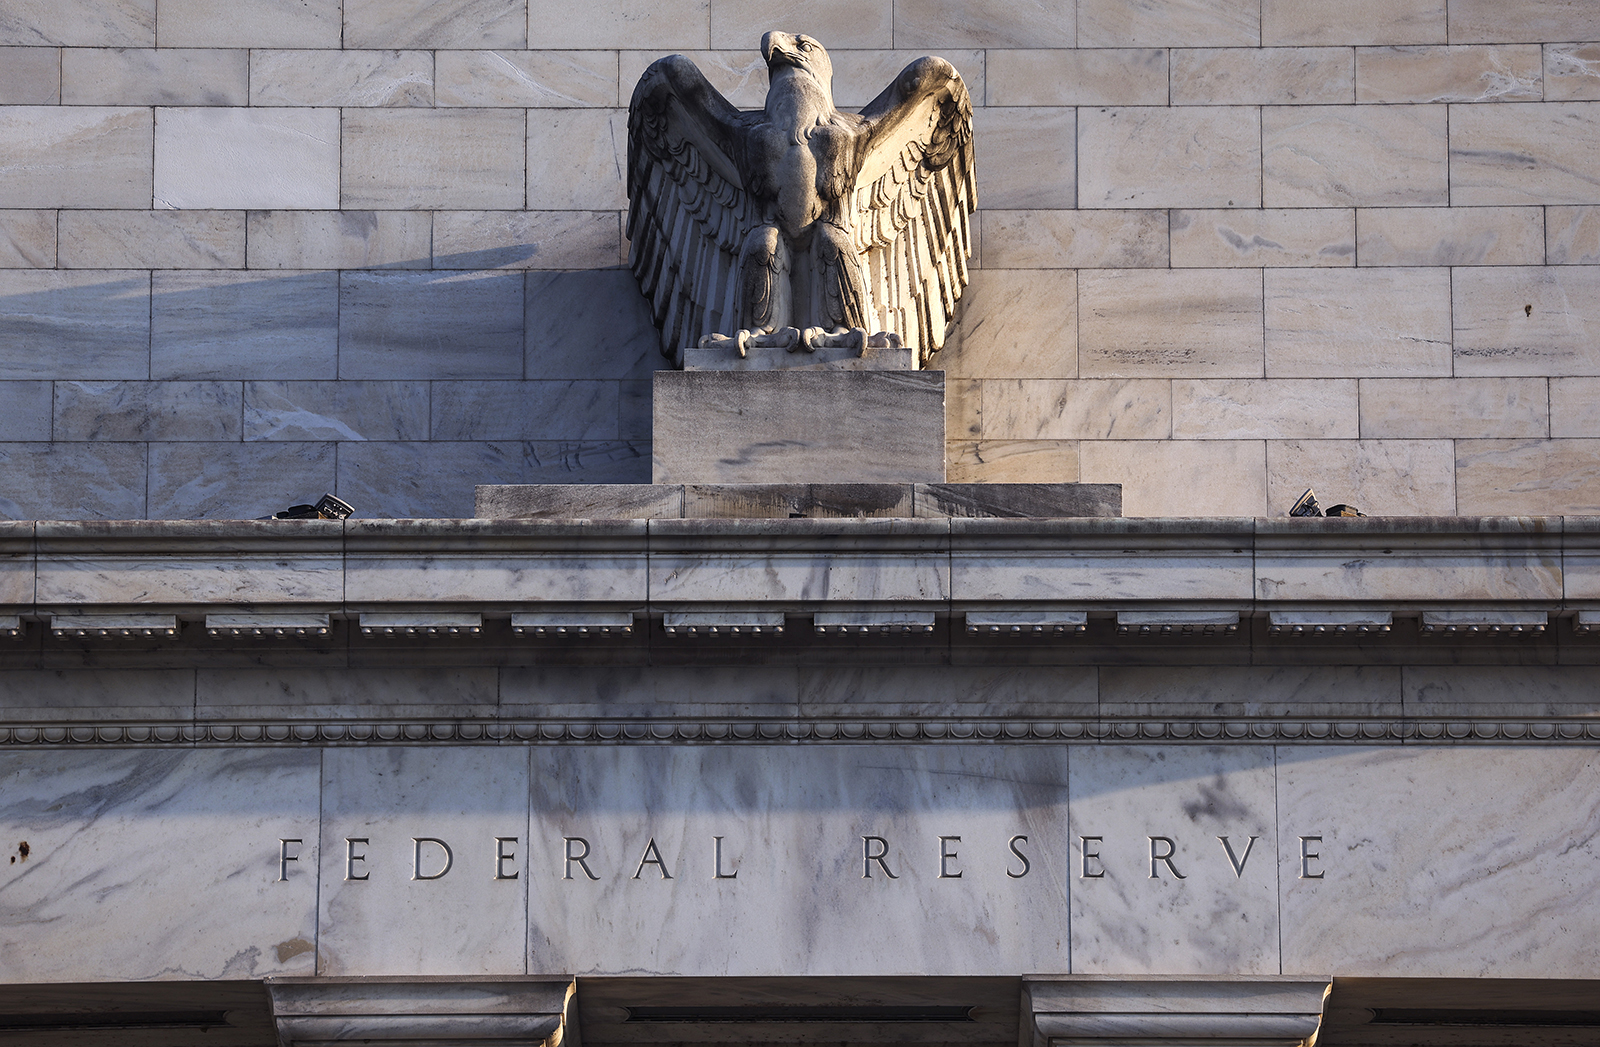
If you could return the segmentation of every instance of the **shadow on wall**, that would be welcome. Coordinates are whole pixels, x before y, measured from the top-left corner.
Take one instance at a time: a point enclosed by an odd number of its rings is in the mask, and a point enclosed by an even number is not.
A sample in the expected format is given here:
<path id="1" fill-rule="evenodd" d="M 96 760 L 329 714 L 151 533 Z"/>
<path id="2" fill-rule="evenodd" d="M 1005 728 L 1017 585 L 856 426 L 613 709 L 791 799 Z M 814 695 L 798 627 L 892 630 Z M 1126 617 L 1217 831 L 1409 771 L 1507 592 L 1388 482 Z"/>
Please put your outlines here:
<path id="1" fill-rule="evenodd" d="M 254 518 L 334 490 L 367 517 L 470 517 L 476 483 L 649 482 L 650 373 L 663 364 L 646 304 L 627 270 L 523 271 L 538 248 L 528 244 L 358 270 L 0 270 L 0 513 L 16 519 L 143 518 Z"/>

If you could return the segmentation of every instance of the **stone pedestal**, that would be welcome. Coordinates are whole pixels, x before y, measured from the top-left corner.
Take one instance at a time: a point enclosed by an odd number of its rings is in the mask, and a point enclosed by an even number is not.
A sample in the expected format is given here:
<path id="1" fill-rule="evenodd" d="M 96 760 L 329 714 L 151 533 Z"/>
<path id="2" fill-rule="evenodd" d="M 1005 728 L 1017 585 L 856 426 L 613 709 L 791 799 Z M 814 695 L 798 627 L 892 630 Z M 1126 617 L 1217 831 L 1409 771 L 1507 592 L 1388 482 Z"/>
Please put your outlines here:
<path id="1" fill-rule="evenodd" d="M 653 480 L 656 484 L 701 483 L 941 483 L 944 479 L 944 375 L 943 371 L 820 370 L 657 371 L 653 389 Z"/>

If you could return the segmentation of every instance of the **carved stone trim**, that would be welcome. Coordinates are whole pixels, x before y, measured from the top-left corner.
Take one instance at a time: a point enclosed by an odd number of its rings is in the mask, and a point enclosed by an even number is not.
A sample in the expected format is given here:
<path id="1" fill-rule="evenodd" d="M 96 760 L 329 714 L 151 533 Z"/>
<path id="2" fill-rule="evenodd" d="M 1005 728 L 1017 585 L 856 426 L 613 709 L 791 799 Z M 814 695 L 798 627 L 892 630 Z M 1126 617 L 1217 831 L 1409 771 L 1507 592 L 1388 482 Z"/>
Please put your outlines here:
<path id="1" fill-rule="evenodd" d="M 902 744 L 1057 743 L 1391 744 L 1512 743 L 1543 744 L 1592 744 L 1600 742 L 1600 722 L 1509 720 L 1410 721 L 1404 720 L 1135 720 L 1101 721 L 1020 720 L 731 720 L 707 719 L 612 720 L 577 719 L 536 721 L 417 720 L 408 721 L 137 723 L 0 724 L 0 747 L 37 747 L 127 745 L 157 747 L 175 746 L 508 744 L 803 743 L 842 744 Z"/>
<path id="2" fill-rule="evenodd" d="M 1297 1047 L 1309 1041 L 1318 1029 L 1329 980 L 1275 977 L 1214 979 L 1169 978 L 1030 980 L 1024 986 L 1025 1017 L 1031 1017 L 1032 1028 L 1023 1030 L 1022 1042 L 1037 1047 L 1119 1047 L 1150 1044 L 1207 1043 L 1222 1047 Z"/>
<path id="3" fill-rule="evenodd" d="M 570 1036 L 574 982 L 469 978 L 456 980 L 334 979 L 268 979 L 267 986 L 282 1047 L 315 1046 L 353 1040 L 373 1044 L 497 1044 L 506 1047 L 574 1047 L 578 1038 Z"/>

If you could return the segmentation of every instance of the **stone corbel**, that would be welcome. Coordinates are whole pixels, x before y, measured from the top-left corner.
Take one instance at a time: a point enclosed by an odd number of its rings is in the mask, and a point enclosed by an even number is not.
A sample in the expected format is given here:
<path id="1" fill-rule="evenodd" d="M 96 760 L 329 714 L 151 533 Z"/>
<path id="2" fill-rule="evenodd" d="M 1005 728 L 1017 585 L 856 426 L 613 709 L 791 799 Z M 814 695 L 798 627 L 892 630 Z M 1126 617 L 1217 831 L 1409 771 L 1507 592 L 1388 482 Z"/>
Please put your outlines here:
<path id="1" fill-rule="evenodd" d="M 1332 979 L 1256 978 L 1201 979 L 1080 977 L 1025 981 L 1019 1047 L 1185 1047 L 1202 1044 L 1208 1047 L 1295 1047 L 1310 1042 L 1319 1027 L 1324 997 Z"/>
<path id="2" fill-rule="evenodd" d="M 582 1047 L 577 1031 L 576 984 L 575 980 L 308 978 L 284 978 L 267 980 L 280 1047 L 323 1047 L 334 1043 L 359 1042 L 371 1047 L 455 1047 L 483 1044 L 487 1047 Z"/>

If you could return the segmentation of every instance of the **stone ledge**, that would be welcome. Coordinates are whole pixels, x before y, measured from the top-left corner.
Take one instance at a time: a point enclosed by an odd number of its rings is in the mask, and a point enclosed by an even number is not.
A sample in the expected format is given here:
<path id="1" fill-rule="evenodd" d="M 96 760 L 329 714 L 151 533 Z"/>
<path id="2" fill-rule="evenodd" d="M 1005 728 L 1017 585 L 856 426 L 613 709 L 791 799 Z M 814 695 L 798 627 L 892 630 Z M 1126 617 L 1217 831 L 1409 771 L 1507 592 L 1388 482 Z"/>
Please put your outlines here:
<path id="1" fill-rule="evenodd" d="M 1117 484 L 962 484 L 958 483 L 766 484 L 718 484 L 586 485 L 479 485 L 475 511 L 482 517 L 494 519 L 716 519 L 873 518 L 1113 518 L 1121 516 L 1121 486 Z"/>
<path id="2" fill-rule="evenodd" d="M 1416 518 L 1301 521 L 1241 518 L 982 518 L 927 515 L 906 517 L 390 520 L 283 522 L 193 521 L 10 524 L 0 530 L 0 613 L 34 617 L 73 613 L 352 613 L 417 609 L 495 614 L 555 608 L 637 609 L 648 615 L 708 603 L 771 610 L 862 609 L 908 601 L 946 605 L 947 613 L 1029 607 L 1095 611 L 1205 608 L 1261 616 L 1270 610 L 1361 609 L 1413 616 L 1424 611 L 1521 609 L 1563 613 L 1600 610 L 1600 529 L 1591 518 Z M 965 498 L 964 485 L 908 486 L 910 497 Z M 797 487 L 749 496 L 781 507 Z"/>

